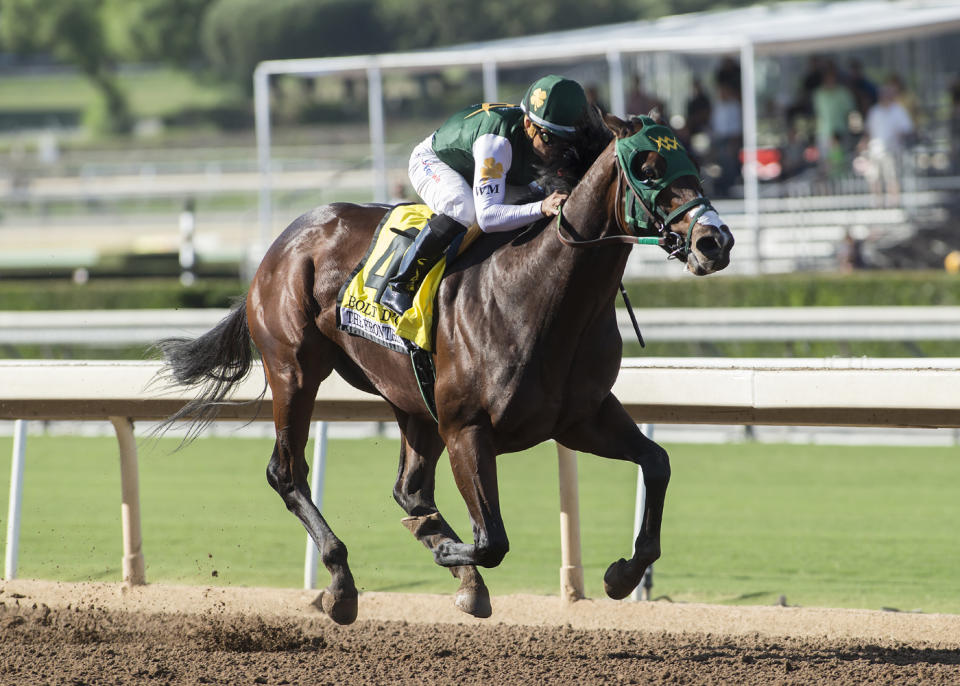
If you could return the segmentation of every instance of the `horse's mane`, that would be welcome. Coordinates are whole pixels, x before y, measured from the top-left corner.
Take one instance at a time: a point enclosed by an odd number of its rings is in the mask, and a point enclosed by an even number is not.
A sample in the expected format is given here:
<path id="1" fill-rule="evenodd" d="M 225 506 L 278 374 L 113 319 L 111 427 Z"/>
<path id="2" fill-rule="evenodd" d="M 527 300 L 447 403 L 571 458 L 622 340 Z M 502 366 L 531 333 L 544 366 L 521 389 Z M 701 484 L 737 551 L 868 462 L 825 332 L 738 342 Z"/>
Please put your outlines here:
<path id="1" fill-rule="evenodd" d="M 587 115 L 578 127 L 575 145 L 568 149 L 560 159 L 537 165 L 538 175 L 536 182 L 545 192 L 545 196 L 555 191 L 569 193 L 576 185 L 608 145 L 613 135 L 603 122 L 599 107 L 590 107 Z"/>

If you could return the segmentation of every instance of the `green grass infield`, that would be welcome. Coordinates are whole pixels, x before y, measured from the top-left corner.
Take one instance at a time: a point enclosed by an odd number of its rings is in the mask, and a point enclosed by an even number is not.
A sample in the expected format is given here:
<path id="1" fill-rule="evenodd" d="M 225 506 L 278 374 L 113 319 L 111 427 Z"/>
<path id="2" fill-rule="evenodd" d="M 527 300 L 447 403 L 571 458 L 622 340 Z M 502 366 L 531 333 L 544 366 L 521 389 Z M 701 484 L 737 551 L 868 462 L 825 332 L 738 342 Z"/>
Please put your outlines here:
<path id="1" fill-rule="evenodd" d="M 770 605 L 783 595 L 790 605 L 960 613 L 958 525 L 960 521 L 960 455 L 955 448 L 873 447 L 749 444 L 717 445 L 667 444 L 674 468 L 665 511 L 661 559 L 655 567 L 653 596 L 679 602 Z M 177 452 L 178 440 L 142 441 L 139 450 L 144 549 L 149 582 L 200 585 L 301 587 L 303 575 L 305 532 L 265 481 L 264 472 L 273 441 L 256 439 L 202 438 Z M 121 575 L 120 484 L 116 442 L 110 438 L 30 436 L 27 441 L 19 577 L 71 581 L 118 581 Z M 361 591 L 454 592 L 457 583 L 399 523 L 403 514 L 391 495 L 399 448 L 396 439 L 331 440 L 323 511 L 333 529 L 347 545 L 356 582 Z M 555 596 L 559 591 L 560 548 L 556 451 L 551 444 L 498 458 L 501 504 L 512 550 L 498 568 L 483 572 L 493 595 L 522 592 Z M 582 543 L 587 596 L 602 597 L 602 573 L 611 561 L 631 553 L 636 467 L 581 454 L 579 461 Z M 445 457 L 438 468 L 438 505 L 455 529 L 469 541 L 471 529 Z M 7 494 L 12 439 L 0 437 L 0 487 Z M 321 566 L 320 585 L 329 580 Z M 5 531 L 7 508 L 0 513 Z"/>

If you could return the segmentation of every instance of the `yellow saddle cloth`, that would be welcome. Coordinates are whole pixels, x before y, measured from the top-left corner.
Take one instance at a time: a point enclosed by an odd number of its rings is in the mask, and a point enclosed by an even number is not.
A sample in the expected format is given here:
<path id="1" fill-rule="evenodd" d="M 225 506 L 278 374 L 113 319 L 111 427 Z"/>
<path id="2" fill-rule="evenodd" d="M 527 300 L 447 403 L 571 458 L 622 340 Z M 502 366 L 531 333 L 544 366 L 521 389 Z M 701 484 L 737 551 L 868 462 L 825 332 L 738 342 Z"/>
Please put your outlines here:
<path id="1" fill-rule="evenodd" d="M 445 256 L 429 272 L 414 297 L 412 307 L 400 316 L 378 302 L 389 282 L 397 273 L 404 253 L 434 213 L 424 204 L 405 204 L 396 206 L 386 215 L 377 228 L 368 251 L 341 289 L 338 297 L 337 328 L 378 343 L 398 352 L 407 352 L 418 347 L 431 353 L 434 348 L 434 324 L 436 296 L 449 256 L 459 256 L 482 233 L 477 225 L 472 226 L 460 240 L 455 240 Z"/>

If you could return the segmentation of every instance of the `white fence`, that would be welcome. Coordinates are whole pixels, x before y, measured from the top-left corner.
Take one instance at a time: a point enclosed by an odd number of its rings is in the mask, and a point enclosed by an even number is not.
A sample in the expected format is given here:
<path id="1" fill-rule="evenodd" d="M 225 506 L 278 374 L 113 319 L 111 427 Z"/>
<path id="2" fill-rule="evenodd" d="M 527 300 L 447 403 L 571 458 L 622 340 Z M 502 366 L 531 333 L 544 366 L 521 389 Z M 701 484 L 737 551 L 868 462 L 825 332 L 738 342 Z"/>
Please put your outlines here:
<path id="1" fill-rule="evenodd" d="M 825 359 L 753 360 L 737 359 L 624 359 L 614 391 L 636 422 L 676 423 L 934 427 L 960 427 L 960 359 Z M 121 463 L 124 582 L 146 583 L 140 526 L 137 455 L 132 421 L 166 418 L 189 398 L 183 391 L 164 391 L 149 387 L 160 363 L 116 362 L 0 361 L 0 419 L 21 420 L 15 433 L 8 522 L 5 577 L 15 577 L 25 438 L 22 420 L 45 419 L 99 420 L 110 418 L 118 435 Z M 582 597 L 575 453 L 558 446 L 561 478 L 561 529 L 562 533 L 561 594 L 568 599 Z M 357 391 L 334 375 L 322 384 L 315 404 L 314 418 L 326 420 L 389 420 L 393 416 L 381 398 Z M 255 403 L 263 388 L 263 375 L 255 371 L 238 389 L 232 400 L 249 402 L 224 406 L 222 419 L 270 419 L 270 410 Z"/>
<path id="2" fill-rule="evenodd" d="M 802 307 L 780 308 L 636 308 L 635 313 L 644 336 L 649 342 L 668 341 L 712 342 L 733 341 L 866 341 L 960 340 L 960 307 L 934 306 L 905 307 Z M 0 311 L 0 344 L 80 344 L 110 346 L 148 344 L 167 336 L 200 336 L 228 314 L 228 309 L 211 308 L 207 309 L 151 310 L 4 311 Z M 618 310 L 618 322 L 623 340 L 633 340 L 635 335 L 626 310 Z"/>

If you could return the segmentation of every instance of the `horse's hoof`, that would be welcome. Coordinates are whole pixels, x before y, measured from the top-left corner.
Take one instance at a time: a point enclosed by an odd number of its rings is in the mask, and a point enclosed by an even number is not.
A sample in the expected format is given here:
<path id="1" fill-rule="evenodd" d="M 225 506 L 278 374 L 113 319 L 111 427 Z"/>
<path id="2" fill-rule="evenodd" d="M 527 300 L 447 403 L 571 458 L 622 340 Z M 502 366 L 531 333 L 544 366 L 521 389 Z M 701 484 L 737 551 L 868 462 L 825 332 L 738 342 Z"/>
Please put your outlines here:
<path id="1" fill-rule="evenodd" d="M 630 562 L 622 558 L 609 566 L 604 576 L 604 588 L 607 595 L 612 599 L 619 600 L 627 597 L 636 587 L 640 580 L 640 576 L 636 575 Z"/>
<path id="2" fill-rule="evenodd" d="M 351 624 L 356 620 L 358 612 L 358 601 L 356 595 L 344 597 L 337 597 L 328 588 L 322 590 L 319 596 L 314 600 L 313 605 L 317 607 L 330 617 L 334 621 L 339 624 L 344 625 Z"/>
<path id="3" fill-rule="evenodd" d="M 478 618 L 489 618 L 492 614 L 492 608 L 489 593 L 487 588 L 482 582 L 478 585 L 467 587 L 461 587 L 457 592 L 455 598 L 455 603 L 456 607 L 465 613 Z"/>

